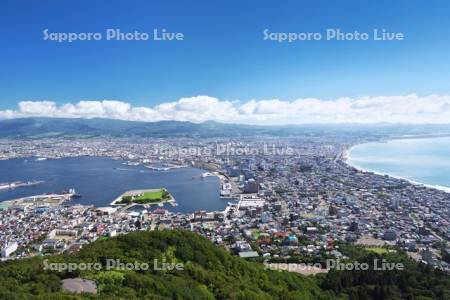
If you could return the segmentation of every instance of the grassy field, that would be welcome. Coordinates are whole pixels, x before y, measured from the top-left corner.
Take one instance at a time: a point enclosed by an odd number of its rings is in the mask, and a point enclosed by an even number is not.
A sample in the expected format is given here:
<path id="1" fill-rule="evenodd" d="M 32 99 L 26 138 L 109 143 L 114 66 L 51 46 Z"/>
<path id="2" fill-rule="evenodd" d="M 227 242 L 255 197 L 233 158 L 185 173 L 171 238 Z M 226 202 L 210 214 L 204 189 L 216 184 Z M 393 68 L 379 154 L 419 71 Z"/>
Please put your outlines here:
<path id="1" fill-rule="evenodd" d="M 163 202 L 171 199 L 171 197 L 169 193 L 166 189 L 162 188 L 160 189 L 150 190 L 142 193 L 136 192 L 135 194 L 131 194 L 131 192 L 128 192 L 128 194 L 123 196 L 122 197 L 121 201 L 118 203 L 124 204 L 128 204 L 132 203 L 143 204 Z"/>
<path id="2" fill-rule="evenodd" d="M 163 196 L 164 190 L 161 190 L 163 189 L 152 192 L 146 192 L 141 195 L 142 196 L 135 197 L 134 201 L 158 200 L 164 199 L 163 198 Z"/>
<path id="3" fill-rule="evenodd" d="M 388 252 L 389 251 L 385 248 L 379 247 L 366 247 L 365 249 L 368 251 L 373 252 L 379 254 L 384 254 Z"/>

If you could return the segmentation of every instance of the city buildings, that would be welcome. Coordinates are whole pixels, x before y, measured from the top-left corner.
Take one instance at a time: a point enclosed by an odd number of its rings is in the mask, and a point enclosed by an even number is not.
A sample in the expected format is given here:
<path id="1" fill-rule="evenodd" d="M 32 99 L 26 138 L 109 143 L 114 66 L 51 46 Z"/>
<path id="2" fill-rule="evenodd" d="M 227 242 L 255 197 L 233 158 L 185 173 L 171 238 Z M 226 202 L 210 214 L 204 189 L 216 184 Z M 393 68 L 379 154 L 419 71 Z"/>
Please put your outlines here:
<path id="1" fill-rule="evenodd" d="M 5 159 L 17 157 L 38 157 L 51 159 L 82 156 L 102 156 L 122 160 L 130 166 L 138 165 L 195 166 L 207 170 L 210 175 L 219 176 L 221 183 L 219 189 L 224 201 L 234 198 L 223 212 L 200 211 L 189 214 L 175 213 L 160 207 L 133 213 L 112 207 L 74 206 L 61 205 L 45 207 L 31 203 L 23 206 L 18 205 L 0 210 L 0 245 L 9 260 L 41 253 L 72 252 L 95 240 L 138 230 L 161 230 L 179 228 L 196 232 L 243 257 L 263 257 L 270 260 L 305 258 L 316 260 L 323 256 L 340 257 L 338 245 L 342 242 L 358 243 L 368 247 L 388 245 L 408 252 L 416 259 L 446 270 L 450 269 L 448 263 L 441 259 L 441 249 L 449 249 L 450 229 L 450 194 L 443 191 L 411 183 L 405 180 L 360 171 L 346 164 L 344 154 L 346 149 L 355 143 L 378 138 L 347 135 L 331 137 L 327 136 L 273 138 L 267 137 L 240 138 L 235 140 L 215 138 L 200 141 L 196 139 L 130 139 L 94 138 L 73 140 L 69 143 L 62 138 L 34 140 L 0 140 L 0 156 Z M 267 153 L 268 145 L 289 149 L 290 151 Z M 220 148 L 219 154 L 217 145 L 221 142 L 230 146 Z M 247 151 L 237 151 L 240 147 Z M 222 149 L 234 149 L 227 152 Z"/>

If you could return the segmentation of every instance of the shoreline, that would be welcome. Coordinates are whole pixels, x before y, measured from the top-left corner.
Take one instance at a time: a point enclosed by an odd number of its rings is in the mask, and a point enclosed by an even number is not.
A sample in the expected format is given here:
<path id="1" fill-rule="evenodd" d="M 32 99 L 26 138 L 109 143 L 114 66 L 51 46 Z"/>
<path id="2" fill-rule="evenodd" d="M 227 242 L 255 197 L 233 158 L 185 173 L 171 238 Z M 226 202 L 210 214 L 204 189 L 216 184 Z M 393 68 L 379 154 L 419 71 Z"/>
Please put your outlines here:
<path id="1" fill-rule="evenodd" d="M 170 193 L 172 199 L 165 200 L 161 202 L 147 203 L 145 205 L 158 207 L 161 204 L 171 212 L 177 212 L 190 213 L 199 210 L 205 210 L 209 212 L 220 211 L 226 208 L 226 205 L 222 205 L 223 201 L 219 197 L 217 200 L 217 208 L 213 207 L 209 208 L 201 205 L 185 203 L 183 204 L 177 201 L 174 195 Z M 198 177 L 207 172 L 207 170 L 194 166 L 185 164 L 179 166 L 173 167 L 166 171 L 160 170 L 152 170 L 141 165 L 123 166 L 125 171 L 125 169 L 136 170 L 147 173 L 153 173 L 149 176 L 159 176 L 158 173 L 171 172 L 186 169 L 192 169 L 194 173 L 199 173 Z M 109 156 L 96 155 L 88 156 L 84 155 L 82 156 L 71 156 L 63 157 L 60 159 L 48 159 L 39 163 L 43 163 L 60 160 L 96 159 L 118 162 L 122 165 L 126 160 L 122 158 L 118 158 Z M 101 207 L 112 206 L 116 202 L 118 194 L 122 194 L 129 189 L 125 188 L 102 202 L 96 202 L 91 196 L 88 202 L 84 202 L 82 205 L 92 205 L 96 207 Z M 4 195 L 4 200 L 0 200 L 0 209 L 6 209 L 12 205 L 16 201 L 19 196 L 12 196 Z M 18 163 L 25 161 L 30 161 L 35 162 L 35 156 L 29 156 L 25 157 L 17 157 L 5 159 L 2 161 L 18 161 Z M 111 172 L 116 172 L 120 166 L 116 167 L 111 166 Z M 183 176 L 182 180 L 187 182 L 192 177 Z M 67 205 L 71 206 L 80 204 L 81 203 L 67 202 Z M 36 196 L 31 192 L 25 194 L 24 197 Z M 220 193 L 220 185 L 217 191 L 217 193 Z M 47 193 L 46 189 L 41 193 Z M 178 176 L 175 172 L 173 176 Z M 122 176 L 121 173 L 116 176 Z M 142 189 L 140 185 L 138 189 Z M 135 205 L 143 205 L 139 204 L 135 203 Z M 47 190 L 51 192 L 51 189 Z M 89 196 L 84 198 L 89 198 Z M 216 206 L 215 204 L 211 206 Z"/>
<path id="2" fill-rule="evenodd" d="M 412 179 L 406 177 L 388 173 L 384 173 L 364 168 L 360 166 L 350 162 L 351 158 L 350 154 L 352 149 L 357 146 L 364 144 L 371 143 L 385 143 L 391 141 L 405 140 L 409 140 L 412 138 L 400 138 L 396 139 L 382 140 L 377 142 L 373 141 L 360 143 L 353 145 L 346 149 L 341 153 L 340 158 L 344 163 L 353 168 L 361 172 L 366 173 L 372 173 L 381 176 L 389 176 L 389 177 L 406 181 L 413 185 L 418 186 L 434 189 L 445 192 L 446 193 L 450 193 L 450 187 L 419 182 Z M 430 138 L 444 138 L 449 136 L 441 136 L 439 137 L 427 137 Z M 422 139 L 426 137 L 418 137 L 418 139 Z"/>

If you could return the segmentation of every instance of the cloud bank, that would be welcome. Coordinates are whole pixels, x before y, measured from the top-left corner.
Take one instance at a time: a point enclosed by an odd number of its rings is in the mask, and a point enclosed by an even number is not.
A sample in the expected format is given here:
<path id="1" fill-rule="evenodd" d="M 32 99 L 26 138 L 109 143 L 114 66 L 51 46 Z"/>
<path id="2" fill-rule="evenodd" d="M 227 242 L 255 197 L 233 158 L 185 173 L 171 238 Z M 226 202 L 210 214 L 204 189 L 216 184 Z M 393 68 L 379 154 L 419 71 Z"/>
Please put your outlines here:
<path id="1" fill-rule="evenodd" d="M 150 122 L 166 120 L 201 122 L 211 120 L 232 123 L 261 124 L 297 124 L 320 123 L 377 123 L 381 122 L 398 123 L 429 124 L 439 124 L 450 123 L 450 96 L 444 95 L 432 95 L 421 97 L 414 94 L 402 96 L 383 96 L 352 98 L 340 98 L 333 100 L 324 100 L 312 98 L 305 98 L 292 101 L 285 101 L 277 99 L 263 100 L 253 100 L 245 102 L 222 100 L 207 96 L 199 96 L 179 99 L 178 101 L 159 104 L 151 107 L 135 106 L 127 102 L 114 100 L 92 101 L 81 101 L 75 104 L 69 103 L 59 105 L 52 101 L 23 101 L 19 103 L 17 108 L 13 110 L 0 110 L 0 119 L 6 119 L 28 117 L 98 118 L 104 118 L 135 121 L 143 121 Z"/>

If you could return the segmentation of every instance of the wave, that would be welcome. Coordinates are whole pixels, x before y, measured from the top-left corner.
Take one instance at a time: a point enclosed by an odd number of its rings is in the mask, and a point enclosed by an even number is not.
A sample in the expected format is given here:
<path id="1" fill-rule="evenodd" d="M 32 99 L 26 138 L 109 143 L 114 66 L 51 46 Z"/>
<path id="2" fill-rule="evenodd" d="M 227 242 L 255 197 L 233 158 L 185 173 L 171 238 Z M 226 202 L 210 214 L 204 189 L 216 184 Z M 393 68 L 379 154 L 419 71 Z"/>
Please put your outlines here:
<path id="1" fill-rule="evenodd" d="M 445 186 L 437 184 L 433 184 L 422 182 L 417 181 L 417 179 L 412 179 L 407 177 L 403 175 L 403 176 L 389 172 L 376 170 L 365 167 L 359 165 L 352 159 L 351 154 L 352 151 L 355 147 L 367 144 L 369 143 L 364 143 L 362 144 L 358 144 L 351 147 L 343 152 L 341 157 L 344 162 L 348 165 L 362 172 L 368 172 L 382 176 L 386 176 L 407 181 L 412 184 L 418 186 L 423 186 L 429 188 L 435 189 L 446 192 L 446 193 L 450 193 L 450 187 Z M 382 142 L 385 143 L 387 142 Z"/>

